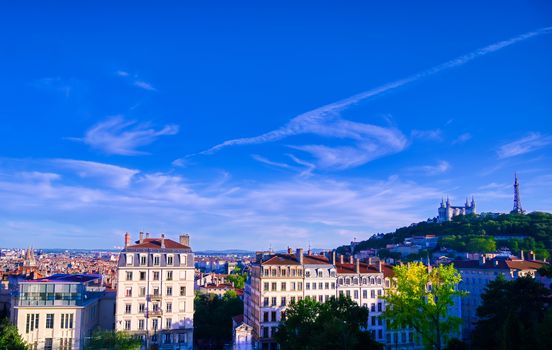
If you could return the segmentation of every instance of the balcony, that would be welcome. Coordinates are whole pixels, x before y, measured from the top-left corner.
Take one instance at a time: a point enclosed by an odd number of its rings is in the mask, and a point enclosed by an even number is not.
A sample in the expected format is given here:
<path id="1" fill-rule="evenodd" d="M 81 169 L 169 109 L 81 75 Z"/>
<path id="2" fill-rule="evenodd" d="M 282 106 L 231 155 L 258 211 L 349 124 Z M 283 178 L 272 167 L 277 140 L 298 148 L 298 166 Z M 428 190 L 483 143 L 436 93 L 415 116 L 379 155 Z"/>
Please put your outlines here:
<path id="1" fill-rule="evenodd" d="M 161 294 L 150 294 L 152 295 L 148 295 L 147 298 L 150 301 L 161 301 L 162 297 Z"/>
<path id="2" fill-rule="evenodd" d="M 160 309 L 156 309 L 152 310 L 146 310 L 145 313 L 146 317 L 161 317 L 163 313 L 164 312 Z"/>

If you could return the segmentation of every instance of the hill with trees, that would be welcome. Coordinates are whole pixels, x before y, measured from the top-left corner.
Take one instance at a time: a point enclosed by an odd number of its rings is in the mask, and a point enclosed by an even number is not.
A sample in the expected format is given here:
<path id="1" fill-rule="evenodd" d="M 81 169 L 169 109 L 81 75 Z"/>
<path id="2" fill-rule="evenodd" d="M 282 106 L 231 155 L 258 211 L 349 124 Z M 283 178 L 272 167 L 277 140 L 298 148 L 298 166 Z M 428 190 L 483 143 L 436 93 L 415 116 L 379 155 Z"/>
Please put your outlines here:
<path id="1" fill-rule="evenodd" d="M 469 215 L 455 217 L 449 222 L 440 223 L 434 222 L 421 222 L 397 229 L 392 233 L 374 235 L 369 239 L 358 243 L 355 247 L 355 252 L 372 248 L 380 249 L 385 248 L 387 244 L 394 244 L 403 243 L 404 239 L 412 236 L 435 235 L 439 237 L 439 245 L 460 251 L 477 251 L 482 248 L 484 252 L 505 246 L 517 253 L 520 250 L 535 251 L 539 257 L 547 257 L 549 252 L 552 248 L 552 214 L 543 212 L 533 212 L 528 214 Z M 351 253 L 349 245 L 337 248 L 339 253 Z M 500 236 L 501 241 L 495 240 L 495 236 Z"/>

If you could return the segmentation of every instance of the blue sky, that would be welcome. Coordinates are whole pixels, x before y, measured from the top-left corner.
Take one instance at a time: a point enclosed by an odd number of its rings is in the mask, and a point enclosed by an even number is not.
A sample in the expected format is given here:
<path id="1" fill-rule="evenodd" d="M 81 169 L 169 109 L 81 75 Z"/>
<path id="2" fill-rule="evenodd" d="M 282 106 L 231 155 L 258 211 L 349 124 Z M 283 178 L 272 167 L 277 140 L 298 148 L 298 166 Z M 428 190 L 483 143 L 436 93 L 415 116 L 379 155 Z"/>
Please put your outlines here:
<path id="1" fill-rule="evenodd" d="M 176 236 L 183 231 L 191 234 L 194 249 L 259 249 L 295 246 L 332 247 L 436 216 L 441 197 L 449 195 L 455 204 L 462 204 L 467 196 L 475 196 L 479 211 L 511 211 L 513 173 L 518 172 L 522 186 L 522 202 L 526 210 L 552 211 L 552 9 L 548 1 L 458 1 L 365 3 L 361 2 L 192 2 L 126 3 L 76 2 L 50 4 L 22 1 L 3 5 L 0 14 L 0 199 L 0 246 L 107 248 L 121 245 L 125 230 L 136 236 L 140 230 Z"/>

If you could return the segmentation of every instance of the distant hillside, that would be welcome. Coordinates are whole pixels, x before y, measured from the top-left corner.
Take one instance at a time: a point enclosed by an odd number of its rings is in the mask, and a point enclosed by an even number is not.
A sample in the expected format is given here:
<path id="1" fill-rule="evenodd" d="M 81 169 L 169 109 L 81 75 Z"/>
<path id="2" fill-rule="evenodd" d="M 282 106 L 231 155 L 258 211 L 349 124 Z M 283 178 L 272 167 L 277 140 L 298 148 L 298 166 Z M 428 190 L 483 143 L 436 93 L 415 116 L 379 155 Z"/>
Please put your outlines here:
<path id="1" fill-rule="evenodd" d="M 372 248 L 384 248 L 388 244 L 402 243 L 406 237 L 421 235 L 432 234 L 438 236 L 460 235 L 465 236 L 469 235 L 476 236 L 528 236 L 534 239 L 536 248 L 552 250 L 552 214 L 541 212 L 533 212 L 525 215 L 515 214 L 502 214 L 495 217 L 474 215 L 454 217 L 452 221 L 443 223 L 436 223 L 422 222 L 406 227 L 400 228 L 391 233 L 376 235 L 367 240 L 359 242 L 355 249 L 357 251 Z M 339 252 L 349 252 L 349 245 L 337 248 Z"/>

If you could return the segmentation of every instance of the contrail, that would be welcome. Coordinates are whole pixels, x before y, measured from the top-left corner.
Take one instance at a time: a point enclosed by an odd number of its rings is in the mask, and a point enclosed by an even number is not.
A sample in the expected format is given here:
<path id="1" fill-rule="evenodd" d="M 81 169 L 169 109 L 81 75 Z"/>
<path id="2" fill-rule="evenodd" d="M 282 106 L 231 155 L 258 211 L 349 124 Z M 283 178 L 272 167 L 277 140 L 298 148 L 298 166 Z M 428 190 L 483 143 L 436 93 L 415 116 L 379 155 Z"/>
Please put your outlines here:
<path id="1" fill-rule="evenodd" d="M 357 103 L 429 77 L 449 69 L 461 66 L 469 62 L 478 58 L 531 38 L 552 32 L 552 27 L 545 27 L 534 31 L 528 32 L 490 45 L 461 56 L 405 78 L 385 84 L 381 86 L 352 96 L 347 98 L 315 109 L 299 115 L 290 120 L 287 124 L 279 128 L 258 136 L 228 140 L 214 146 L 204 151 L 189 156 L 205 154 L 210 154 L 228 146 L 250 144 L 256 144 L 279 140 L 286 137 L 314 131 L 317 125 L 331 118 L 337 117 L 339 112 L 348 107 Z"/>

